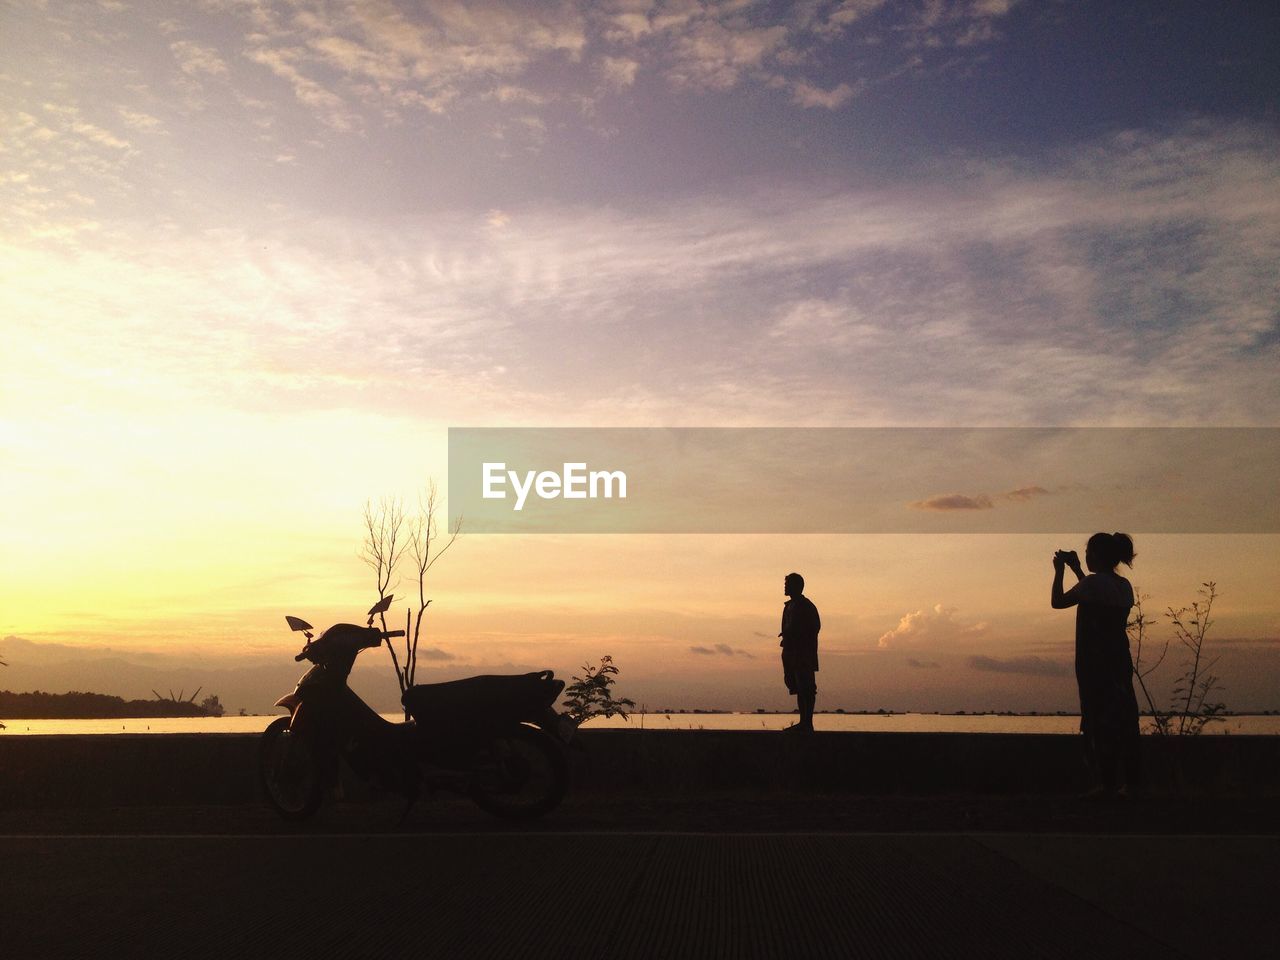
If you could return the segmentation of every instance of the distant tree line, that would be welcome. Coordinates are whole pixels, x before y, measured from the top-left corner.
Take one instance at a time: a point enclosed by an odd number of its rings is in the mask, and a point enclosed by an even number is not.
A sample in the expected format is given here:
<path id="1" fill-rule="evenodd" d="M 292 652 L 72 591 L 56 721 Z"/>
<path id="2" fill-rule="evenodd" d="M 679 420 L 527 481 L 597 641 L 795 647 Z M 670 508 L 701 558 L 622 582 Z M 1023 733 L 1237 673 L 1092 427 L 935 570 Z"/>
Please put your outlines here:
<path id="1" fill-rule="evenodd" d="M 39 691 L 20 693 L 0 690 L 0 714 L 8 719 L 97 719 L 222 716 L 222 707 L 216 696 L 206 697 L 199 706 L 193 702 L 172 699 L 136 700 L 127 701 L 120 697 L 87 692 L 47 693 Z"/>

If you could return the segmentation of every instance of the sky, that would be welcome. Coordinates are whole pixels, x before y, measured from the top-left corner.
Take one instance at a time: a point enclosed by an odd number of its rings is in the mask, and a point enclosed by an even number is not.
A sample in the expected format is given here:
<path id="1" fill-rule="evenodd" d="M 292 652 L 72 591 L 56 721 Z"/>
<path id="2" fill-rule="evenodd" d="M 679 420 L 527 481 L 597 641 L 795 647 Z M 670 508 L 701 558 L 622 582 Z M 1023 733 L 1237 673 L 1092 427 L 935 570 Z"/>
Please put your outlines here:
<path id="1" fill-rule="evenodd" d="M 230 706 L 266 711 L 296 673 L 285 613 L 321 624 L 357 618 L 373 599 L 373 580 L 358 558 L 364 501 L 446 480 L 446 429 L 457 426 L 1280 426 L 1280 61 L 1280 12 L 1273 3 L 927 2 L 433 3 L 207 0 L 189 3 L 0 1 L 0 632 L 1 686 L 148 695 L 153 683 L 211 687 Z M 1072 615 L 1048 610 L 1049 554 L 1089 535 L 493 536 L 465 533 L 432 573 L 428 678 L 549 667 L 564 675 L 606 653 L 621 666 L 620 691 L 652 706 L 787 707 L 775 646 L 783 574 L 800 569 L 824 616 L 820 709 L 1070 709 Z M 1219 583 L 1216 628 L 1228 707 L 1280 708 L 1280 566 L 1275 535 L 1183 536 L 1138 531 L 1134 581 L 1158 612 L 1189 603 L 1204 580 Z M 354 683 L 372 702 L 395 703 L 389 665 L 367 655 Z M 1075 478 L 1026 477 L 1028 486 L 1089 480 L 1087 462 Z"/>

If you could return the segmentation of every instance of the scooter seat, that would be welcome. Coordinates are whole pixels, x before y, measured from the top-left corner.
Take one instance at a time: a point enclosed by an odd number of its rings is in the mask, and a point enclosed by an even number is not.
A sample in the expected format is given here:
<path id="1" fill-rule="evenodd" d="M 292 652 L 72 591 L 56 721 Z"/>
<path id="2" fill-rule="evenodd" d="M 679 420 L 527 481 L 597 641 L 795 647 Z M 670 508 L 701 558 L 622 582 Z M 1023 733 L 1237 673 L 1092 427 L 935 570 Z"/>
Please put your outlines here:
<path id="1" fill-rule="evenodd" d="M 513 722 L 539 720 L 559 696 L 564 687 L 564 681 L 555 679 L 550 670 L 519 675 L 485 675 L 441 683 L 413 685 L 403 694 L 402 701 L 414 718 L 421 722 L 478 717 Z"/>

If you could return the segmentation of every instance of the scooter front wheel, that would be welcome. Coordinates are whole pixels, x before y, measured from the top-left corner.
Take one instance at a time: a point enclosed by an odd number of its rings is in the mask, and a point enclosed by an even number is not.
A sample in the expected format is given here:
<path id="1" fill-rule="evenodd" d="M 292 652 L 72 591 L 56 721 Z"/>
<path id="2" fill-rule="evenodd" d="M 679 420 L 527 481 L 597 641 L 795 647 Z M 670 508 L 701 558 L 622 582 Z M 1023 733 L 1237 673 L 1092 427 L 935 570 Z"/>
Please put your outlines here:
<path id="1" fill-rule="evenodd" d="M 322 768 L 314 746 L 307 738 L 295 735 L 289 729 L 291 717 L 281 717 L 272 722 L 262 736 L 259 751 L 259 770 L 264 793 L 270 805 L 286 820 L 297 821 L 308 819 L 317 811 L 323 798 L 323 783 Z"/>
<path id="2" fill-rule="evenodd" d="M 477 753 L 472 764 L 470 779 L 470 796 L 483 810 L 505 819 L 526 820 L 544 815 L 561 802 L 568 786 L 568 765 L 561 746 L 546 733 L 537 728 L 521 724 L 491 738 Z"/>

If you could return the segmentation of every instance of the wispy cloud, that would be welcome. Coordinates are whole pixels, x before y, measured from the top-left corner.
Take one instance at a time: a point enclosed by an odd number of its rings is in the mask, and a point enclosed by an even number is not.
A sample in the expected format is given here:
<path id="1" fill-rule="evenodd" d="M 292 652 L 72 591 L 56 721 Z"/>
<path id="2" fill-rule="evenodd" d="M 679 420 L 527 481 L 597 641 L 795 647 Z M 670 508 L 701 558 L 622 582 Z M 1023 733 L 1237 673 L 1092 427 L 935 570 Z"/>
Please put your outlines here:
<path id="1" fill-rule="evenodd" d="M 228 72 L 227 66 L 214 48 L 189 40 L 181 40 L 170 43 L 170 49 L 181 71 L 191 76 L 225 76 Z"/>
<path id="2" fill-rule="evenodd" d="M 754 655 L 747 651 L 738 648 L 734 648 L 724 643 L 717 643 L 712 647 L 697 645 L 689 647 L 690 652 L 702 656 L 721 656 L 754 659 Z"/>
<path id="3" fill-rule="evenodd" d="M 305 2 L 291 8 L 266 7 L 232 8 L 230 12 L 244 18 L 246 57 L 266 67 L 289 84 L 299 102 L 335 130 L 346 131 L 361 126 L 360 111 L 371 109 L 395 115 L 418 109 L 437 114 L 462 97 L 534 104 L 544 103 L 547 95 L 513 83 L 535 62 L 558 58 L 579 61 L 587 43 L 583 11 L 570 4 L 533 5 L 522 9 L 499 3 L 441 3 L 406 11 L 391 3 L 339 5 Z"/>
<path id="4" fill-rule="evenodd" d="M 955 511 L 989 510 L 996 507 L 997 502 L 1002 500 L 1018 503 L 1025 503 L 1037 497 L 1049 495 L 1050 491 L 1039 485 L 1030 485 L 998 494 L 947 494 L 911 502 L 907 505 L 914 509 L 943 512 Z"/>
<path id="5" fill-rule="evenodd" d="M 994 508 L 994 502 L 990 496 L 983 494 L 973 496 L 961 494 L 951 494 L 933 497 L 925 500 L 911 502 L 910 506 L 915 509 L 938 511 L 956 511 L 986 510 Z"/>
<path id="6" fill-rule="evenodd" d="M 919 7 L 914 18 L 906 24 L 906 30 L 913 43 L 927 48 L 948 47 L 966 47 L 996 39 L 999 35 L 995 24 L 1012 10 L 1018 0 L 926 0 Z"/>
<path id="7" fill-rule="evenodd" d="M 855 96 L 857 90 L 848 83 L 840 83 L 828 90 L 801 80 L 791 83 L 792 96 L 795 103 L 806 108 L 824 108 L 832 110 L 837 109 L 845 104 Z"/>
<path id="8" fill-rule="evenodd" d="M 634 85 L 639 65 L 638 61 L 629 57 L 603 56 L 599 62 L 601 75 L 608 86 L 616 90 L 620 90 Z"/>
<path id="9" fill-rule="evenodd" d="M 241 95 L 251 95 L 263 85 L 262 67 L 284 83 L 295 103 L 335 134 L 353 134 L 389 120 L 401 123 L 414 116 L 466 110 L 482 102 L 511 103 L 513 93 L 525 107 L 579 103 L 590 114 L 604 97 L 627 95 L 643 75 L 659 78 L 666 90 L 683 92 L 726 91 L 745 86 L 779 89 L 800 109 L 842 109 L 867 85 L 896 75 L 897 69 L 871 68 L 830 53 L 831 47 L 859 30 L 902 46 L 901 60 L 920 64 L 912 48 L 967 46 L 997 38 L 993 25 L 1007 12 L 997 4 L 927 5 L 923 12 L 874 0 L 765 5 L 726 0 L 600 4 L 587 0 L 518 5 L 490 0 L 415 5 L 393 2 L 331 4 L 322 0 L 206 0 L 200 17 L 175 14 L 157 22 L 141 7 L 104 5 L 77 28 L 105 42 L 135 33 L 158 34 L 170 51 L 184 110 L 193 111 L 207 104 L 206 82 L 214 81 Z"/>
<path id="10" fill-rule="evenodd" d="M 118 111 L 121 118 L 130 127 L 141 130 L 148 130 L 161 126 L 161 121 L 157 118 L 144 112 L 119 106 Z"/>
<path id="11" fill-rule="evenodd" d="M 1071 667 L 1066 663 L 1037 656 L 1026 656 L 1007 658 L 998 658 L 982 655 L 975 655 L 967 658 L 966 663 L 972 669 L 977 671 L 1050 677 L 1059 677 L 1068 675 Z"/>
<path id="12" fill-rule="evenodd" d="M 298 101 L 311 109 L 329 126 L 339 131 L 351 130 L 358 124 L 358 117 L 346 104 L 342 98 L 323 84 L 308 76 L 298 67 L 297 62 L 302 56 L 297 48 L 269 48 L 250 50 L 244 55 L 249 59 L 267 68 L 274 74 L 288 83 Z"/>
<path id="13" fill-rule="evenodd" d="M 199 367 L 193 382 L 226 383 L 228 360 L 235 357 L 235 377 L 264 399 L 288 382 L 294 403 L 325 396 L 331 382 L 372 388 L 342 391 L 351 404 L 391 404 L 391 397 L 372 385 L 391 375 L 422 384 L 469 384 L 427 405 L 445 417 L 472 396 L 547 422 L 775 423 L 803 409 L 810 424 L 943 424 L 960 415 L 967 424 L 1114 423 L 1252 423 L 1276 401 L 1274 310 L 1280 284 L 1270 267 L 1280 255 L 1280 169 L 1267 134 L 1232 127 L 1194 129 L 1169 140 L 1110 138 L 1037 173 L 986 162 L 976 171 L 943 173 L 928 194 L 891 185 L 832 193 L 789 189 L 736 196 L 693 196 L 641 208 L 504 204 L 486 227 L 484 211 L 403 220 L 393 234 L 372 225 L 308 215 L 305 226 L 248 210 L 241 230 L 126 236 L 64 262 L 50 251 L 26 250 L 21 258 L 44 266 L 13 276 L 8 294 L 36 305 L 10 310 L 33 318 L 70 296 L 135 317 L 133 331 L 148 330 L 145 362 L 172 370 Z M 122 188 L 129 152 L 85 139 L 85 176 L 69 183 L 36 136 L 42 128 L 78 138 L 66 115 L 18 118 L 4 156 L 22 155 L 25 179 L 0 184 L 31 222 L 62 230 L 84 217 L 43 208 L 73 191 L 99 200 Z M 1016 506 L 1053 487 L 1028 483 L 1010 491 L 941 491 Z M 1153 271 L 1149 261 L 1103 254 L 1118 235 L 1180 267 Z M 58 272 L 60 294 L 23 289 L 29 277 Z M 98 335 L 63 313 L 67 338 Z M 191 271 L 191 263 L 237 264 L 236 269 L 214 274 Z"/>
<path id="14" fill-rule="evenodd" d="M 1039 485 L 1031 485 L 1009 491 L 1001 495 L 1003 499 L 1020 502 L 1025 502 L 1040 496 L 1048 495 L 1052 492 Z"/>

